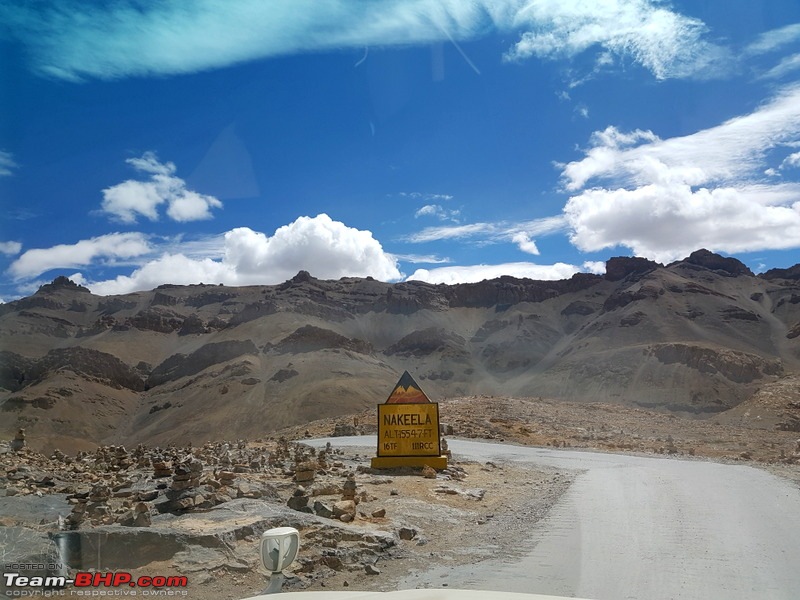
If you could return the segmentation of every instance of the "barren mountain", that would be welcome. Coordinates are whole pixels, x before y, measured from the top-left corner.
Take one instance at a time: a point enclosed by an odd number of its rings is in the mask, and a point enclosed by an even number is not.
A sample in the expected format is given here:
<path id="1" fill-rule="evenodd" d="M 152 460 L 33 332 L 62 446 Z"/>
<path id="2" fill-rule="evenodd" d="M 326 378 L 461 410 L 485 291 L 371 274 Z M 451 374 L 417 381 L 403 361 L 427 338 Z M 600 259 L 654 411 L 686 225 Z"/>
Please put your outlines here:
<path id="1" fill-rule="evenodd" d="M 286 426 L 359 411 L 384 401 L 402 371 L 409 370 L 431 398 L 484 394 L 611 402 L 707 417 L 735 407 L 800 371 L 800 265 L 755 276 L 741 262 L 702 250 L 666 267 L 641 258 L 610 258 L 605 276 L 579 274 L 565 281 L 537 281 L 507 277 L 473 284 L 435 285 L 417 282 L 391 284 L 356 277 L 322 282 L 303 272 L 281 285 L 234 288 L 214 285 L 171 286 L 120 296 L 98 297 L 62 276 L 29 297 L 0 306 L 0 436 L 24 427 L 34 448 L 74 450 L 102 443 L 195 443 L 226 438 L 253 438 Z"/>

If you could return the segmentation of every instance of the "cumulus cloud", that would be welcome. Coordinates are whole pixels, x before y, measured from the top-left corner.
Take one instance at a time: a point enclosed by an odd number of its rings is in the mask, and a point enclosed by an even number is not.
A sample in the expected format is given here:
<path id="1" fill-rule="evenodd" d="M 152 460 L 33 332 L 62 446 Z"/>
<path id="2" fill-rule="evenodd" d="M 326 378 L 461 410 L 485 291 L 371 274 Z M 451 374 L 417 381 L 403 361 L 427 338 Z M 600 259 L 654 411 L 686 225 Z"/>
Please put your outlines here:
<path id="1" fill-rule="evenodd" d="M 592 274 L 601 275 L 605 274 L 606 270 L 606 263 L 602 261 L 585 261 L 582 266 L 584 271 Z"/>
<path id="2" fill-rule="evenodd" d="M 22 247 L 21 243 L 14 241 L 8 241 L 4 242 L 0 242 L 0 253 L 9 256 L 18 255 Z"/>
<path id="3" fill-rule="evenodd" d="M 396 258 L 385 251 L 371 232 L 348 227 L 324 214 L 312 218 L 305 216 L 277 229 L 271 237 L 243 226 L 224 233 L 220 256 L 191 257 L 179 252 L 166 252 L 136 269 L 129 275 L 123 275 L 111 280 L 87 282 L 87 286 L 96 294 L 120 294 L 138 290 L 151 289 L 163 283 L 187 284 L 204 282 L 236 285 L 276 284 L 291 278 L 300 270 L 308 270 L 315 278 L 336 279 L 346 276 L 371 276 L 380 280 L 389 281 L 401 279 L 403 275 L 398 269 Z"/>
<path id="4" fill-rule="evenodd" d="M 0 177 L 5 176 L 9 176 L 13 174 L 13 170 L 18 166 L 14 160 L 12 154 L 8 152 L 0 150 Z"/>
<path id="5" fill-rule="evenodd" d="M 753 112 L 691 135 L 663 140 L 648 131 L 621 132 L 612 127 L 594 134 L 583 159 L 561 166 L 565 190 L 576 192 L 568 201 L 563 211 L 571 230 L 570 239 L 581 250 L 594 251 L 619 245 L 627 246 L 637 254 L 663 262 L 679 258 L 699 247 L 728 252 L 800 247 L 800 182 L 790 180 L 771 185 L 761 180 L 766 166 L 781 159 L 774 154 L 776 149 L 794 146 L 800 138 L 800 85 L 783 90 L 772 100 Z M 793 153 L 768 170 L 774 174 L 793 165 L 795 161 Z"/>
<path id="6" fill-rule="evenodd" d="M 408 282 L 414 280 L 437 284 L 473 283 L 506 275 L 521 278 L 528 278 L 538 280 L 554 280 L 567 279 L 581 270 L 575 266 L 559 262 L 551 265 L 541 265 L 525 262 L 517 262 L 493 265 L 450 266 L 431 269 L 419 269 L 407 278 Z"/>
<path id="7" fill-rule="evenodd" d="M 111 262 L 139 257 L 150 252 L 151 247 L 146 237 L 140 233 L 112 233 L 71 244 L 62 244 L 44 249 L 32 249 L 25 252 L 10 265 L 8 271 L 14 280 L 30 279 L 55 268 L 74 268 L 88 265 L 98 262 Z"/>
<path id="8" fill-rule="evenodd" d="M 321 2 L 314 0 L 242 0 L 232 3 L 226 0 L 200 0 L 190 3 L 139 3 L 132 0 L 101 4 L 67 0 L 47 6 L 0 5 L 0 19 L 9 25 L 9 34 L 25 44 L 36 68 L 42 73 L 63 79 L 98 78 L 108 79 L 142 75 L 189 73 L 266 57 L 338 48 L 454 42 L 478 38 L 492 31 L 521 36 L 506 54 L 511 59 L 572 57 L 596 46 L 607 63 L 610 56 L 624 57 L 640 64 L 661 78 L 696 74 L 724 51 L 703 39 L 705 27 L 701 21 L 676 13 L 657 0 L 560 0 L 390 0 L 366 3 L 356 0 Z"/>
<path id="9" fill-rule="evenodd" d="M 540 253 L 534 240 L 531 239 L 529 235 L 523 232 L 513 234 L 511 241 L 515 243 L 522 252 L 535 255 L 539 255 Z"/>
<path id="10" fill-rule="evenodd" d="M 796 152 L 789 155 L 783 160 L 780 166 L 780 169 L 800 167 L 800 152 Z"/>
<path id="11" fill-rule="evenodd" d="M 135 223 L 138 217 L 143 217 L 155 222 L 159 217 L 158 207 L 167 204 L 167 215 L 173 220 L 181 222 L 212 219 L 211 208 L 222 208 L 222 203 L 212 196 L 200 194 L 186 188 L 185 181 L 175 176 L 176 167 L 172 162 L 161 163 L 153 152 L 147 152 L 141 157 L 126 160 L 138 172 L 150 175 L 149 181 L 129 180 L 103 190 L 102 211 L 118 221 L 125 223 Z"/>

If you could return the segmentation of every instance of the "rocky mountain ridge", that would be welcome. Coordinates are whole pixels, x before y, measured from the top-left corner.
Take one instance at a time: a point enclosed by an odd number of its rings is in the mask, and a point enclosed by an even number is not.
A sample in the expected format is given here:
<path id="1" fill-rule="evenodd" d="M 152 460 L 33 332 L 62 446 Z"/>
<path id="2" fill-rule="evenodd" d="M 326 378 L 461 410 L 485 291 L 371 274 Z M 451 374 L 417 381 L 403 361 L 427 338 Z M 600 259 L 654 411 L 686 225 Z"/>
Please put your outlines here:
<path id="1" fill-rule="evenodd" d="M 49 451 L 58 446 L 75 451 L 103 443 L 197 443 L 231 437 L 257 437 L 281 427 L 358 411 L 382 402 L 403 370 L 409 370 L 432 398 L 484 394 L 613 402 L 701 416 L 719 414 L 747 400 L 762 387 L 800 371 L 800 265 L 756 276 L 739 260 L 702 250 L 667 266 L 634 256 L 609 259 L 605 275 L 578 274 L 563 281 L 537 281 L 504 277 L 473 284 L 383 283 L 368 277 L 321 281 L 304 272 L 276 286 L 164 285 L 152 291 L 103 298 L 61 276 L 32 296 L 0 306 L 0 435 L 27 428 L 32 445 Z"/>

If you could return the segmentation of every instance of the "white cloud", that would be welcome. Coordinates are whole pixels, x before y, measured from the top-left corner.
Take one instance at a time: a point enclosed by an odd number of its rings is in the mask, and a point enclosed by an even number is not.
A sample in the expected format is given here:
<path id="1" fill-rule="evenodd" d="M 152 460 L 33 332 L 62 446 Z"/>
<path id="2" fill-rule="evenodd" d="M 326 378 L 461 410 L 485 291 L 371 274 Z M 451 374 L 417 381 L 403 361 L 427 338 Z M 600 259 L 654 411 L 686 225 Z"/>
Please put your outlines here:
<path id="1" fill-rule="evenodd" d="M 89 265 L 101 260 L 129 259 L 150 253 L 151 247 L 145 235 L 138 233 L 112 233 L 71 244 L 63 244 L 44 249 L 32 249 L 25 252 L 9 266 L 8 271 L 15 280 L 29 279 L 56 268 L 71 268 Z"/>
<path id="2" fill-rule="evenodd" d="M 0 177 L 4 176 L 8 176 L 12 175 L 14 169 L 18 167 L 18 166 L 14 160 L 12 154 L 8 152 L 0 150 Z"/>
<path id="3" fill-rule="evenodd" d="M 534 240 L 531 239 L 529 235 L 523 232 L 519 232 L 514 234 L 511 239 L 513 243 L 517 244 L 518 248 L 523 252 L 535 255 L 539 255 L 540 253 Z"/>
<path id="4" fill-rule="evenodd" d="M 420 199 L 431 202 L 446 201 L 452 200 L 455 196 L 447 194 L 430 193 L 414 192 L 401 192 L 397 195 L 404 197 L 415 199 Z"/>
<path id="5" fill-rule="evenodd" d="M 138 290 L 151 289 L 163 283 L 188 284 L 201 282 L 234 285 L 276 284 L 291 278 L 300 270 L 307 270 L 315 277 L 323 279 L 336 279 L 346 276 L 370 276 L 383 281 L 399 280 L 404 275 L 398 270 L 396 258 L 383 250 L 381 245 L 370 232 L 348 227 L 324 214 L 313 217 L 300 217 L 288 225 L 278 228 L 271 237 L 246 227 L 236 228 L 225 233 L 221 256 L 192 258 L 182 253 L 165 253 L 132 272 L 112 280 L 90 282 L 86 284 L 95 294 L 120 294 Z"/>
<path id="6" fill-rule="evenodd" d="M 800 39 L 800 23 L 795 23 L 776 29 L 761 34 L 757 40 L 748 46 L 745 50 L 748 54 L 762 54 L 772 52 L 786 45 L 794 42 Z"/>
<path id="7" fill-rule="evenodd" d="M 601 275 L 605 274 L 606 270 L 606 263 L 602 261 L 585 261 L 582 266 L 583 270 L 587 272 L 592 274 Z"/>
<path id="8" fill-rule="evenodd" d="M 449 257 L 440 257 L 436 255 L 399 254 L 393 252 L 392 256 L 397 260 L 407 262 L 414 264 L 445 264 L 453 262 Z"/>
<path id="9" fill-rule="evenodd" d="M 21 243 L 14 241 L 8 241 L 6 242 L 0 242 L 0 254 L 11 256 L 18 254 L 21 250 L 22 246 Z"/>
<path id="10" fill-rule="evenodd" d="M 679 258 L 700 247 L 727 252 L 800 247 L 800 181 L 767 184 L 762 181 L 763 173 L 778 175 L 775 167 L 766 168 L 769 162 L 777 160 L 770 151 L 780 146 L 791 147 L 800 139 L 800 85 L 783 89 L 772 101 L 750 114 L 732 119 L 718 126 L 683 137 L 661 140 L 651 132 L 622 133 L 611 127 L 595 133 L 583 159 L 561 166 L 565 189 L 578 193 L 566 203 L 564 214 L 571 228 L 570 239 L 581 250 L 594 251 L 623 244 L 639 255 L 663 262 Z M 790 155 L 779 168 L 794 165 L 794 155 Z"/>
<path id="11" fill-rule="evenodd" d="M 727 61 L 726 50 L 702 40 L 707 28 L 702 21 L 673 12 L 660 3 L 646 0 L 595 0 L 591 2 L 532 0 L 514 17 L 518 25 L 529 29 L 506 55 L 508 60 L 517 60 L 535 56 L 543 58 L 573 57 L 595 47 L 601 48 L 597 62 L 597 68 L 607 67 L 617 57 L 629 58 L 648 69 L 659 79 L 692 76 L 708 76 L 708 65 Z"/>
<path id="12" fill-rule="evenodd" d="M 552 265 L 541 265 L 523 262 L 492 265 L 454 266 L 431 269 L 419 269 L 406 279 L 409 281 L 422 281 L 435 284 L 473 283 L 506 275 L 521 278 L 528 278 L 538 280 L 555 280 L 566 279 L 580 271 L 576 266 L 563 263 L 556 263 Z"/>
<path id="13" fill-rule="evenodd" d="M 163 204 L 167 205 L 167 214 L 171 219 L 181 222 L 212 219 L 211 208 L 222 208 L 222 203 L 212 196 L 203 195 L 187 189 L 184 180 L 175 176 L 176 167 L 172 162 L 160 163 L 155 153 L 147 152 L 141 157 L 129 159 L 125 161 L 138 171 L 151 176 L 149 181 L 128 180 L 122 183 L 103 190 L 102 211 L 109 215 L 114 219 L 124 223 L 135 223 L 140 215 L 154 222 L 159 219 L 158 207 Z"/>
<path id="14" fill-rule="evenodd" d="M 770 79 L 778 79 L 793 71 L 800 69 L 800 52 L 783 58 L 779 63 L 779 64 L 767 71 L 762 77 Z"/>
<path id="15" fill-rule="evenodd" d="M 475 236 L 476 235 L 495 232 L 498 226 L 488 223 L 474 223 L 474 224 L 450 226 L 430 227 L 424 229 L 407 237 L 407 241 L 414 243 L 419 243 L 449 239 L 456 239 Z"/>
<path id="16" fill-rule="evenodd" d="M 415 218 L 429 216 L 437 218 L 441 220 L 449 220 L 456 221 L 460 213 L 460 210 L 454 209 L 446 209 L 437 204 L 429 204 L 418 209 L 414 214 Z"/>
<path id="17" fill-rule="evenodd" d="M 529 237 L 544 235 L 549 235 L 564 230 L 567 224 L 566 219 L 561 215 L 550 217 L 546 217 L 524 222 L 503 222 L 487 223 L 483 222 L 464 225 L 456 225 L 429 227 L 406 237 L 405 241 L 416 243 L 421 243 L 444 240 L 471 238 L 483 238 L 489 242 L 508 241 L 518 243 L 513 237 L 522 234 Z"/>
<path id="18" fill-rule="evenodd" d="M 515 60 L 531 56 L 548 59 L 574 56 L 596 46 L 607 63 L 610 56 L 629 58 L 650 70 L 659 78 L 696 74 L 723 51 L 702 39 L 706 28 L 701 21 L 675 13 L 658 0 L 559 0 L 398 0 L 365 3 L 358 0 L 323 2 L 315 0 L 237 0 L 200 0 L 190 3 L 135 3 L 119 2 L 95 4 L 66 0 L 53 5 L 30 7 L 24 3 L 0 8 L 0 16 L 12 34 L 25 45 L 38 71 L 54 77 L 76 79 L 87 77 L 110 79 L 121 77 L 195 72 L 267 57 L 338 48 L 453 42 L 478 38 L 490 31 L 523 35 L 507 54 Z"/>
<path id="19" fill-rule="evenodd" d="M 566 189 L 572 191 L 584 188 L 592 179 L 609 180 L 630 184 L 645 184 L 657 181 L 680 181 L 695 186 L 716 182 L 737 181 L 762 171 L 768 150 L 780 145 L 788 145 L 800 139 L 800 86 L 792 86 L 783 90 L 770 102 L 748 115 L 731 119 L 720 125 L 686 136 L 662 140 L 650 131 L 619 132 L 614 126 L 594 133 L 586 157 L 563 166 L 562 175 Z"/>
<path id="20" fill-rule="evenodd" d="M 793 153 L 786 157 L 782 162 L 779 169 L 784 169 L 788 167 L 800 167 L 800 152 L 796 152 L 798 153 Z"/>
<path id="21" fill-rule="evenodd" d="M 782 249 L 800 246 L 800 200 L 787 206 L 768 203 L 785 200 L 785 193 L 775 200 L 767 189 L 704 188 L 694 191 L 687 185 L 647 185 L 632 190 L 618 189 L 592 189 L 568 200 L 565 212 L 573 227 L 572 242 L 582 251 L 595 251 L 619 245 L 628 246 L 637 255 L 664 263 L 679 259 L 701 247 L 731 253 L 768 249 Z M 788 195 L 800 199 L 800 185 L 794 185 Z"/>

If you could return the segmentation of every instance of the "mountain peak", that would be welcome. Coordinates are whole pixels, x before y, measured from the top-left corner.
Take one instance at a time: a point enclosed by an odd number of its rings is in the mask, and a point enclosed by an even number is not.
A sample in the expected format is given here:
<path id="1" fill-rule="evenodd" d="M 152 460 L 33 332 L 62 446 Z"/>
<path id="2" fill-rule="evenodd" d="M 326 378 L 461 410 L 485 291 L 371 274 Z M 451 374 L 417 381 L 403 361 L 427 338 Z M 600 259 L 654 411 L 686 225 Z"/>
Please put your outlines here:
<path id="1" fill-rule="evenodd" d="M 51 283 L 40 286 L 37 293 L 51 293 L 61 289 L 70 291 L 86 293 L 91 293 L 89 289 L 74 282 L 70 279 L 64 276 L 57 276 Z"/>
<path id="2" fill-rule="evenodd" d="M 620 257 L 611 257 L 606 263 L 606 268 L 605 279 L 609 281 L 616 281 L 621 280 L 633 273 L 642 274 L 653 270 L 661 266 L 659 263 L 640 257 Z"/>
<path id="3" fill-rule="evenodd" d="M 731 257 L 724 257 L 705 249 L 700 249 L 691 253 L 692 254 L 681 262 L 703 267 L 711 270 L 724 272 L 731 276 L 749 275 L 753 276 L 752 271 L 740 261 Z"/>

